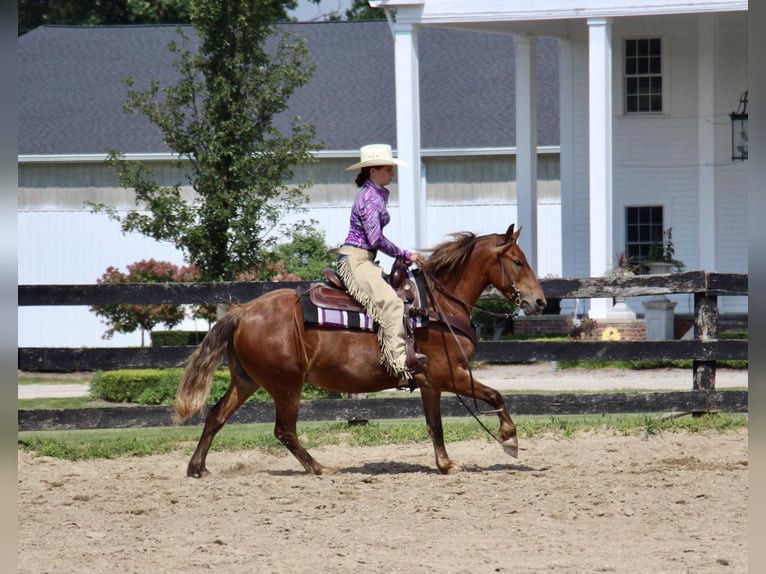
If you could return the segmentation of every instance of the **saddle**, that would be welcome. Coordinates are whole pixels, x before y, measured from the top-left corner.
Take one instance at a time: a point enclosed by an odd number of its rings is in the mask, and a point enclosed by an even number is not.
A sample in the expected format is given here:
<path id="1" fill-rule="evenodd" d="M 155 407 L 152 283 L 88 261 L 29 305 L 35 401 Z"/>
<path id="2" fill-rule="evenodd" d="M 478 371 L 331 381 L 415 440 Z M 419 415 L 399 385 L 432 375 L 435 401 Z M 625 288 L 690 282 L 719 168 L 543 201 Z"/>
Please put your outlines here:
<path id="1" fill-rule="evenodd" d="M 366 314 L 366 310 L 348 294 L 342 280 L 332 268 L 323 269 L 324 281 L 312 283 L 308 289 L 298 291 L 305 322 L 321 327 L 346 328 L 373 331 L 378 327 Z M 421 284 L 423 275 L 411 272 L 403 262 L 396 260 L 387 279 L 404 303 L 404 321 L 406 332 L 406 347 L 408 363 L 415 360 L 415 346 L 414 329 L 426 328 L 444 331 L 454 331 L 469 337 L 475 345 L 478 341 L 478 336 L 474 325 L 455 317 L 437 315 L 428 311 L 425 290 Z"/>
<path id="2" fill-rule="evenodd" d="M 342 280 L 332 268 L 324 268 L 324 282 L 313 283 L 303 295 L 302 300 L 307 294 L 310 304 L 317 308 L 317 324 L 323 319 L 330 318 L 328 322 L 334 322 L 334 317 L 340 317 L 339 322 L 348 327 L 363 329 L 371 329 L 375 327 L 366 320 L 366 311 L 363 306 L 350 296 Z M 393 264 L 391 274 L 386 278 L 404 304 L 404 314 L 403 318 L 406 334 L 405 344 L 408 365 L 417 363 L 414 333 L 415 328 L 426 326 L 428 313 L 424 295 L 415 276 L 398 257 Z M 304 311 L 304 318 L 309 315 Z"/>
<path id="3" fill-rule="evenodd" d="M 325 283 L 318 282 L 311 285 L 308 292 L 310 301 L 319 308 L 353 312 L 365 313 L 363 306 L 351 297 L 341 279 L 333 269 L 326 267 L 323 271 Z M 410 316 L 410 309 L 415 308 L 416 311 L 425 310 L 421 301 L 422 297 L 414 275 L 408 272 L 405 265 L 404 272 L 394 267 L 387 279 L 405 305 L 405 315 Z"/>

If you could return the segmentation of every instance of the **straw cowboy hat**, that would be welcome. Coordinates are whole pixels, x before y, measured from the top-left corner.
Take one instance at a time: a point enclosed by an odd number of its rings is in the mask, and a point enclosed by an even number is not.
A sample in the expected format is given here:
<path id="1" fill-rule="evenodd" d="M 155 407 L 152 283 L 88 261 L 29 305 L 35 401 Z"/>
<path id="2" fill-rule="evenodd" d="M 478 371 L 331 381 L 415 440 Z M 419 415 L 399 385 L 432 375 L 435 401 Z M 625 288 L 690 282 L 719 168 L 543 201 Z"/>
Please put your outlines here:
<path id="1" fill-rule="evenodd" d="M 371 144 L 360 148 L 360 161 L 346 168 L 346 172 L 371 166 L 396 165 L 406 167 L 406 163 L 392 157 L 392 153 L 391 146 L 384 144 Z"/>

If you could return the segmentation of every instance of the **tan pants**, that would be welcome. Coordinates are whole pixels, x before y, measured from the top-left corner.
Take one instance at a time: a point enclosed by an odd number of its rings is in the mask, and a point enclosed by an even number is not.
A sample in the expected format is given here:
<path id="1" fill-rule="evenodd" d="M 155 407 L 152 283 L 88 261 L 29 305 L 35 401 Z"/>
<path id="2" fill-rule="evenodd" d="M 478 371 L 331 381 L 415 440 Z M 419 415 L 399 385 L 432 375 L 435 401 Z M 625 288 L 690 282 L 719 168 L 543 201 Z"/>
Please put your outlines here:
<path id="1" fill-rule="evenodd" d="M 406 366 L 405 329 L 403 321 L 404 305 L 392 287 L 382 278 L 383 271 L 374 261 L 374 254 L 367 250 L 343 244 L 339 249 L 339 253 L 346 256 L 339 259 L 338 272 L 352 297 L 365 307 L 368 315 L 378 324 L 378 339 L 381 350 L 381 362 L 387 369 L 389 373 L 397 377 L 413 378 Z"/>

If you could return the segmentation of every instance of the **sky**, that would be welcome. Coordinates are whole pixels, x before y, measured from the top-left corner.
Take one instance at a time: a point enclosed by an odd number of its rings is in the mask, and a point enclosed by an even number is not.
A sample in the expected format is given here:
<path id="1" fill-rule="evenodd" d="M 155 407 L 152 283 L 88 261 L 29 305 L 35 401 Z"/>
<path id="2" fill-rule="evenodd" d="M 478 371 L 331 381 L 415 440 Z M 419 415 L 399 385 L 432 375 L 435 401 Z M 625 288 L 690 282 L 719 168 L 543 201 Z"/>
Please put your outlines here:
<path id="1" fill-rule="evenodd" d="M 298 0 L 298 7 L 288 13 L 292 16 L 295 17 L 300 21 L 312 21 L 314 20 L 321 21 L 325 19 L 325 15 L 335 13 L 341 15 L 352 5 L 352 0 L 321 0 L 319 4 L 315 4 L 309 0 Z"/>

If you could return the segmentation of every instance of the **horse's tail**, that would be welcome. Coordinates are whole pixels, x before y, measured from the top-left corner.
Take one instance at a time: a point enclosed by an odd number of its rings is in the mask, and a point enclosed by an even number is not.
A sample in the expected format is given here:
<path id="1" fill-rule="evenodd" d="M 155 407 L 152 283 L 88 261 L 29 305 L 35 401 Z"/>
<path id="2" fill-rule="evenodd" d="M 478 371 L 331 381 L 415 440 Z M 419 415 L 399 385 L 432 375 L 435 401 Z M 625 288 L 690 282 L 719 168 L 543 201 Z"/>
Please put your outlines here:
<path id="1" fill-rule="evenodd" d="M 217 321 L 198 347 L 188 359 L 186 368 L 178 385 L 174 406 L 176 411 L 175 423 L 182 422 L 202 409 L 207 403 L 215 371 L 222 361 L 223 354 L 239 323 L 243 312 L 242 307 L 238 306 L 229 311 L 224 317 Z"/>

